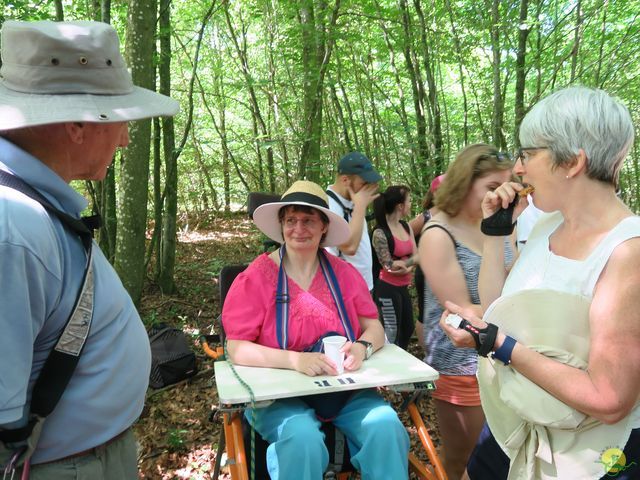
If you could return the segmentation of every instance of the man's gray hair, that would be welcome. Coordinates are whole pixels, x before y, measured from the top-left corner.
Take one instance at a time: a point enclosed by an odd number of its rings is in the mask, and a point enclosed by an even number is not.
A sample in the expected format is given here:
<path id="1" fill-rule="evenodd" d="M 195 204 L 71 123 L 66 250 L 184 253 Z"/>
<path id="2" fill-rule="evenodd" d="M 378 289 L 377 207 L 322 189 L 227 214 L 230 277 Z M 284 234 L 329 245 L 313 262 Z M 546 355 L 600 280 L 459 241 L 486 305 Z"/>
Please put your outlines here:
<path id="1" fill-rule="evenodd" d="M 519 137 L 522 147 L 546 147 L 552 150 L 555 168 L 568 163 L 578 154 L 580 149 L 584 150 L 587 158 L 587 174 L 589 178 L 617 185 L 620 168 L 634 140 L 634 129 L 628 108 L 602 90 L 577 86 L 562 89 L 548 96 L 536 104 L 524 118 L 520 127 Z"/>

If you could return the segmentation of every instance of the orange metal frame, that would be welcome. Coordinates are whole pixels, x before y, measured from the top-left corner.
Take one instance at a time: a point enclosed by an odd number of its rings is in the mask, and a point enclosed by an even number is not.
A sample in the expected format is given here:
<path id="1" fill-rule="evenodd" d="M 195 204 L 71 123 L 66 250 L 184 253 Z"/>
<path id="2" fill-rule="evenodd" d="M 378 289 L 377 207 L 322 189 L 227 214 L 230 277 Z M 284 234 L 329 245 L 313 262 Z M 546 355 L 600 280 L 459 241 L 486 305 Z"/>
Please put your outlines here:
<path id="1" fill-rule="evenodd" d="M 249 470 L 243 437 L 242 424 L 242 411 L 238 410 L 228 413 L 223 413 L 223 430 L 220 434 L 225 436 L 225 441 L 227 457 L 227 464 L 232 480 L 250 480 Z M 448 480 L 442 463 L 438 455 L 427 428 L 414 401 L 410 401 L 407 407 L 411 420 L 416 427 L 419 438 L 424 448 L 431 466 L 426 465 L 413 453 L 409 454 L 409 469 L 422 480 Z M 338 473 L 338 480 L 346 480 L 350 478 L 350 472 Z"/>
<path id="2" fill-rule="evenodd" d="M 227 456 L 227 464 L 232 480 L 249 480 L 249 470 L 243 437 L 242 422 L 242 409 L 223 412 L 223 430 L 219 433 L 225 437 L 220 439 L 219 446 L 225 445 Z M 409 453 L 409 469 L 423 480 L 448 480 L 442 463 L 438 455 L 427 428 L 416 405 L 415 397 L 408 400 L 406 407 L 431 465 L 426 465 L 413 453 Z M 212 350 L 205 339 L 201 339 L 202 348 L 207 355 L 215 360 L 223 358 L 224 352 L 222 346 Z M 337 475 L 337 480 L 347 480 L 351 477 L 351 473 L 345 472 Z"/>

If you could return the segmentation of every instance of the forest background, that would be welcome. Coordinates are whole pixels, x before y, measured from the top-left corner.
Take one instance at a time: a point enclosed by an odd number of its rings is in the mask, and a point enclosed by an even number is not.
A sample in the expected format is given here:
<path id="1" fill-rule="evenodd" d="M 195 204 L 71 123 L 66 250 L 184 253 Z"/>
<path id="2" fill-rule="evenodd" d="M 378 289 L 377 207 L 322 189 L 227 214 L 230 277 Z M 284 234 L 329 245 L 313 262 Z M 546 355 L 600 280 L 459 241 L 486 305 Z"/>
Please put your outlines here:
<path id="1" fill-rule="evenodd" d="M 103 216 L 104 224 L 97 238 L 134 299 L 146 324 L 164 319 L 196 337 L 211 327 L 220 308 L 215 279 L 223 264 L 249 262 L 260 250 L 260 237 L 244 214 L 248 191 L 283 192 L 295 179 L 306 178 L 326 185 L 333 182 L 337 160 L 351 149 L 365 152 L 385 178 L 382 186 L 404 184 L 411 186 L 416 212 L 433 176 L 444 172 L 459 149 L 472 142 L 488 142 L 509 153 L 519 147 L 517 133 L 522 117 L 541 98 L 564 85 L 577 84 L 602 88 L 621 99 L 631 112 L 635 125 L 640 125 L 640 0 L 72 0 L 0 0 L 0 24 L 6 20 L 99 20 L 115 25 L 136 84 L 173 96 L 183 107 L 177 117 L 130 123 L 131 145 L 117 155 L 104 182 L 74 182 L 74 187 L 90 198 L 91 209 Z M 150 393 L 136 431 L 140 446 L 140 479 L 210 478 L 219 423 L 206 421 L 217 394 L 211 378 L 211 362 L 201 358 L 202 374 L 169 390 Z M 620 175 L 620 196 L 635 211 L 640 212 L 640 142 L 636 142 Z M 439 431 L 427 396 L 419 408 L 437 443 Z M 410 345 L 413 354 L 423 355 L 417 340 Z"/>
<path id="2" fill-rule="evenodd" d="M 384 184 L 406 184 L 412 188 L 416 210 L 432 178 L 445 171 L 448 163 L 466 143 L 490 142 L 505 152 L 518 148 L 517 129 L 525 113 L 542 97 L 562 86 L 578 84 L 602 88 L 621 99 L 629 108 L 637 126 L 640 118 L 640 0 L 204 0 L 4 0 L 0 20 L 91 19 L 112 23 L 120 33 L 135 83 L 170 95 L 179 100 L 182 110 L 175 118 L 131 123 L 131 145 L 117 157 L 106 181 L 75 185 L 92 198 L 92 208 L 106 219 L 98 239 L 137 304 L 148 272 L 166 294 L 175 292 L 175 257 L 177 232 L 191 223 L 242 209 L 249 191 L 281 192 L 296 179 L 305 178 L 327 185 L 333 181 L 337 160 L 349 150 L 363 150 L 384 176 Z M 640 157 L 637 141 L 621 174 L 621 196 L 635 212 L 640 208 L 638 161 Z"/>

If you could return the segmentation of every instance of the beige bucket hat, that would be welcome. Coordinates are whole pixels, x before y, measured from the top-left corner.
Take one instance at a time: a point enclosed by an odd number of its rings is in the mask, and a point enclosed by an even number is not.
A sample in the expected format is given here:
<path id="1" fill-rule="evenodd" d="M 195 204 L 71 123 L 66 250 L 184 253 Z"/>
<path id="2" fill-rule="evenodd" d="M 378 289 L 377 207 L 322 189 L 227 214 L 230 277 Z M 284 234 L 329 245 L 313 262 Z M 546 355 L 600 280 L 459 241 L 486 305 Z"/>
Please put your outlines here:
<path id="1" fill-rule="evenodd" d="M 180 110 L 178 102 L 166 96 L 133 85 L 131 75 L 121 54 L 119 38 L 114 28 L 106 23 L 89 21 L 57 22 L 47 21 L 25 22 L 8 20 L 4 22 L 1 33 L 2 57 L 0 88 L 0 131 L 39 125 L 74 121 L 106 123 L 135 120 L 160 116 L 172 116 Z"/>
<path id="2" fill-rule="evenodd" d="M 293 183 L 289 189 L 282 196 L 280 201 L 263 204 L 256 209 L 253 214 L 254 223 L 268 237 L 280 243 L 284 242 L 282 234 L 282 227 L 278 219 L 278 212 L 283 207 L 291 205 L 302 205 L 314 208 L 324 213 L 329 219 L 328 231 L 321 246 L 336 246 L 345 242 L 349 236 L 349 226 L 343 217 L 329 210 L 327 195 L 321 187 L 313 182 L 300 180 Z"/>

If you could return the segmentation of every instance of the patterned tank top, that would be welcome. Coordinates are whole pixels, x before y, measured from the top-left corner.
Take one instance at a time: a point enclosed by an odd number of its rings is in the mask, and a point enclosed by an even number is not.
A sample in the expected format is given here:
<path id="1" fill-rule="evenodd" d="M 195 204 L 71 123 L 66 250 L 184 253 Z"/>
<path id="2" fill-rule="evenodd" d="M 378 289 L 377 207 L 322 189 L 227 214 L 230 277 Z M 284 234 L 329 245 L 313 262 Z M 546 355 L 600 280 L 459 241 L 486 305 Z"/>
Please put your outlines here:
<path id="1" fill-rule="evenodd" d="M 441 374 L 454 376 L 467 375 L 475 375 L 477 368 L 477 354 L 474 348 L 455 348 L 439 325 L 440 318 L 444 309 L 430 288 L 427 281 L 425 281 L 424 294 L 424 337 L 427 353 L 424 360 Z M 478 277 L 482 257 L 475 252 L 459 242 L 441 224 L 430 228 L 441 228 L 449 235 L 454 243 L 457 260 L 463 272 L 470 299 L 473 304 L 480 304 L 478 289 Z M 513 253 L 508 238 L 505 238 L 505 265 L 511 264 L 513 258 Z"/>

